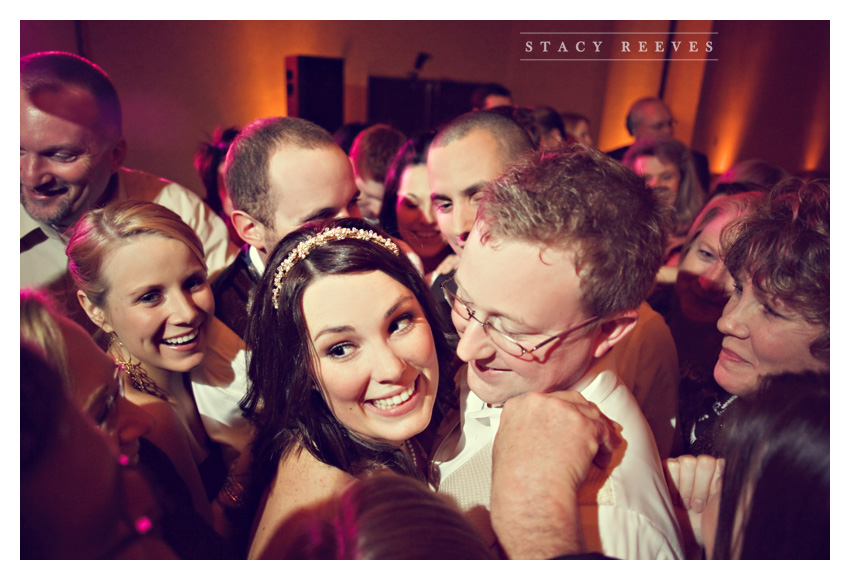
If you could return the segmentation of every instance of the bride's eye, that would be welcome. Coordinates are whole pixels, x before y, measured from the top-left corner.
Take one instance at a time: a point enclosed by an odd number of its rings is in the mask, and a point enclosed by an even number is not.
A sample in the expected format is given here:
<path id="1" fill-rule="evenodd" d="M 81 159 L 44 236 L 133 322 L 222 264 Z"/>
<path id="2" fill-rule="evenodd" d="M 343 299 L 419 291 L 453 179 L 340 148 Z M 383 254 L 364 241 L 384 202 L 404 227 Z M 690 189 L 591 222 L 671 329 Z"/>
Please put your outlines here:
<path id="1" fill-rule="evenodd" d="M 326 356 L 333 359 L 341 359 L 347 357 L 354 351 L 355 345 L 349 342 L 345 342 L 343 343 L 339 343 L 332 346 L 326 350 Z"/>
<path id="2" fill-rule="evenodd" d="M 389 326 L 389 331 L 392 335 L 392 333 L 404 332 L 410 327 L 413 322 L 414 317 L 413 313 L 405 313 L 392 321 Z"/>

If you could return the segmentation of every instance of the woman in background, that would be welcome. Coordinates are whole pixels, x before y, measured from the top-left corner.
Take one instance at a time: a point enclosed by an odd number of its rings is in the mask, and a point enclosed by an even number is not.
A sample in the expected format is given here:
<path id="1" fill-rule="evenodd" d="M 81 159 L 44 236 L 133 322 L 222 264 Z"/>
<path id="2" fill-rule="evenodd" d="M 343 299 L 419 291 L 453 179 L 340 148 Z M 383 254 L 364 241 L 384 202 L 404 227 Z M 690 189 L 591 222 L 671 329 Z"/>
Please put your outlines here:
<path id="1" fill-rule="evenodd" d="M 667 461 L 668 476 L 675 503 L 686 509 L 695 542 L 704 548 L 708 559 L 830 559 L 830 395 L 829 374 L 805 373 L 764 376 L 751 397 L 741 400 L 732 412 L 729 424 L 723 435 L 722 449 L 725 461 L 706 456 L 676 458 Z"/>
<path id="2" fill-rule="evenodd" d="M 589 147 L 593 147 L 593 139 L 590 133 L 590 120 L 585 116 L 577 113 L 567 112 L 562 112 L 561 117 L 565 133 L 569 134 L 577 140 Z"/>
<path id="3" fill-rule="evenodd" d="M 675 342 L 679 361 L 680 380 L 679 391 L 679 417 L 685 453 L 696 455 L 703 454 L 716 455 L 714 427 L 735 397 L 718 386 L 712 374 L 721 348 L 722 335 L 717 328 L 717 323 L 732 292 L 732 279 L 725 265 L 721 251 L 721 234 L 728 225 L 738 219 L 753 214 L 767 197 L 759 192 L 748 192 L 726 196 L 719 196 L 711 200 L 697 217 L 683 243 L 675 284 L 662 286 L 647 299 L 651 306 L 664 317 Z"/>
<path id="4" fill-rule="evenodd" d="M 431 202 L 426 162 L 428 149 L 433 138 L 434 133 L 426 133 L 407 141 L 396 156 L 388 170 L 385 183 L 384 198 L 379 217 L 379 224 L 392 236 L 400 238 L 409 245 L 422 261 L 425 279 L 430 282 L 431 274 L 436 271 L 448 271 L 456 262 L 456 257 L 437 226 L 435 211 Z"/>
<path id="5" fill-rule="evenodd" d="M 723 335 L 722 348 L 713 374 L 717 383 L 730 394 L 746 398 L 755 392 L 761 377 L 770 374 L 807 371 L 828 372 L 830 365 L 830 219 L 829 184 L 823 181 L 804 182 L 798 179 L 790 179 L 774 187 L 763 210 L 737 223 L 737 227 L 723 234 L 723 254 L 735 287 L 717 326 Z"/>
<path id="6" fill-rule="evenodd" d="M 59 370 L 53 366 L 54 356 L 21 335 L 20 349 L 20 559 L 167 559 L 177 557 L 159 536 L 156 502 L 137 469 L 119 462 L 117 448 L 70 399 L 69 387 Z M 94 385 L 80 385 L 85 390 L 93 389 Z"/>
<path id="7" fill-rule="evenodd" d="M 34 291 L 21 291 L 21 338 L 37 346 L 50 357 L 54 369 L 67 387 L 72 402 L 102 433 L 117 453 L 116 461 L 122 466 L 135 469 L 143 476 L 157 507 L 159 532 L 178 557 L 185 559 L 218 559 L 232 556 L 223 539 L 212 529 L 212 514 L 207 503 L 200 503 L 201 513 L 194 508 L 191 493 L 164 452 L 148 440 L 156 426 L 151 415 L 125 397 L 124 374 L 106 354 L 98 348 L 90 335 L 79 325 L 56 312 L 44 296 Z M 92 468 L 87 475 L 92 481 L 100 475 Z M 136 511 L 139 505 L 131 504 L 126 508 Z"/>
<path id="8" fill-rule="evenodd" d="M 674 232 L 667 250 L 666 266 L 676 266 L 683 241 L 695 219 L 706 203 L 706 195 L 699 181 L 690 151 L 684 144 L 674 139 L 664 138 L 645 138 L 637 141 L 629 148 L 624 157 L 623 164 L 632 169 L 644 178 L 649 186 L 668 192 L 670 204 L 675 208 Z"/>
<path id="9" fill-rule="evenodd" d="M 250 462 L 245 452 L 252 434 L 248 422 L 238 416 L 238 401 L 245 388 L 242 376 L 229 363 L 238 363 L 241 341 L 213 317 L 214 301 L 208 282 L 203 250 L 195 232 L 170 210 L 154 203 L 127 201 L 87 213 L 74 227 L 67 249 L 70 272 L 78 288 L 78 298 L 85 312 L 108 338 L 108 353 L 126 373 L 127 397 L 153 416 L 157 424 L 148 438 L 167 455 L 190 490 L 196 511 L 203 514 L 213 510 L 217 530 L 227 536 L 225 510 L 234 507 L 240 478 Z M 228 384 L 215 384 L 208 380 L 216 357 L 223 358 Z"/>
<path id="10" fill-rule="evenodd" d="M 572 142 L 577 139 L 568 138 L 561 116 L 553 108 L 546 106 L 536 106 L 531 112 L 534 122 L 538 127 L 540 138 L 538 145 L 538 149 L 553 149 L 561 147 Z"/>
<path id="11" fill-rule="evenodd" d="M 224 160 L 231 144 L 239 134 L 239 130 L 236 126 L 225 129 L 217 128 L 211 141 L 202 143 L 196 152 L 194 160 L 195 169 L 204 186 L 206 193 L 205 201 L 222 219 L 226 224 L 231 241 L 239 248 L 245 243 L 237 234 L 230 221 L 233 208 L 232 202 L 223 179 Z"/>

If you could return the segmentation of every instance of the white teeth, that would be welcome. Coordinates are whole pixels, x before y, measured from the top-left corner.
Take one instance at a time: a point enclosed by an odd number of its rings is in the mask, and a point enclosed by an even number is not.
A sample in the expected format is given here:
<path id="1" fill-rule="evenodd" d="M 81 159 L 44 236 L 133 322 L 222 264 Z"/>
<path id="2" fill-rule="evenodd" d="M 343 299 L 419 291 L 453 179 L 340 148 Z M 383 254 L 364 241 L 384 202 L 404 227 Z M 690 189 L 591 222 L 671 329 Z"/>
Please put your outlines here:
<path id="1" fill-rule="evenodd" d="M 199 331 L 197 329 L 190 334 L 179 337 L 170 339 L 163 339 L 163 343 L 170 345 L 178 345 L 186 343 L 191 341 L 195 339 L 198 335 Z"/>
<path id="2" fill-rule="evenodd" d="M 376 399 L 371 401 L 375 406 L 381 409 L 387 409 L 401 404 L 410 398 L 415 390 L 416 382 L 414 382 L 409 388 L 400 394 L 382 399 Z"/>

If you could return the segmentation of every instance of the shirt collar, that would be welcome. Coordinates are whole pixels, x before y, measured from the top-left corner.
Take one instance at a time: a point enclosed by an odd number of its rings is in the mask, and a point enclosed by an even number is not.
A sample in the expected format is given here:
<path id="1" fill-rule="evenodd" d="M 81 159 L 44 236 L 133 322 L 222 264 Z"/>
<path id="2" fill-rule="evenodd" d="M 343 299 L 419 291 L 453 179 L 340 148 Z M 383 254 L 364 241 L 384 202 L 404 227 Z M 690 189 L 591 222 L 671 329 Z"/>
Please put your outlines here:
<path id="1" fill-rule="evenodd" d="M 568 389 L 584 394 L 586 399 L 600 402 L 607 398 L 614 390 L 618 383 L 613 358 L 607 354 L 595 361 L 582 377 Z M 492 407 L 479 398 L 468 386 L 466 379 L 467 365 L 461 367 L 462 372 L 455 379 L 461 381 L 462 392 L 466 391 L 467 395 L 461 403 L 463 416 L 486 425 L 498 424 L 502 411 L 502 407 Z"/>
<path id="2" fill-rule="evenodd" d="M 466 396 L 461 400 L 461 414 L 471 420 L 474 420 L 484 425 L 492 425 L 497 426 L 501 415 L 502 407 L 492 407 L 479 398 L 476 394 L 469 389 L 467 381 L 467 365 L 463 365 L 456 376 L 456 380 L 460 381 L 461 393 L 466 392 Z"/>
<path id="3" fill-rule="evenodd" d="M 264 273 L 265 269 L 265 265 L 262 260 L 258 251 L 253 245 L 249 245 L 248 254 L 252 263 L 261 277 Z"/>
<path id="4" fill-rule="evenodd" d="M 67 243 L 67 239 L 62 237 L 62 234 L 55 229 L 32 218 L 26 211 L 23 205 L 19 203 L 20 209 L 20 237 L 23 238 L 32 232 L 39 229 L 49 238 L 60 240 Z"/>

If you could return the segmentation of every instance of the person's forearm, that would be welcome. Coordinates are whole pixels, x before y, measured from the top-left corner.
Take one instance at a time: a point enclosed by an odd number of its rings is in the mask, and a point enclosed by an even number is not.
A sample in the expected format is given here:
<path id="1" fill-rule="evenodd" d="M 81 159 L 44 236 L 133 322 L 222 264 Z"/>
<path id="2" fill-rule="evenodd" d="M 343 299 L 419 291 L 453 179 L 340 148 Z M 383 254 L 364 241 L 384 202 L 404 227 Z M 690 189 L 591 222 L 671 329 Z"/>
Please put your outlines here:
<path id="1" fill-rule="evenodd" d="M 580 522 L 577 501 L 574 496 L 550 501 L 542 500 L 532 502 L 520 497 L 493 506 L 492 523 L 504 551 L 512 559 L 550 559 L 560 556 L 584 553 L 585 547 Z"/>

